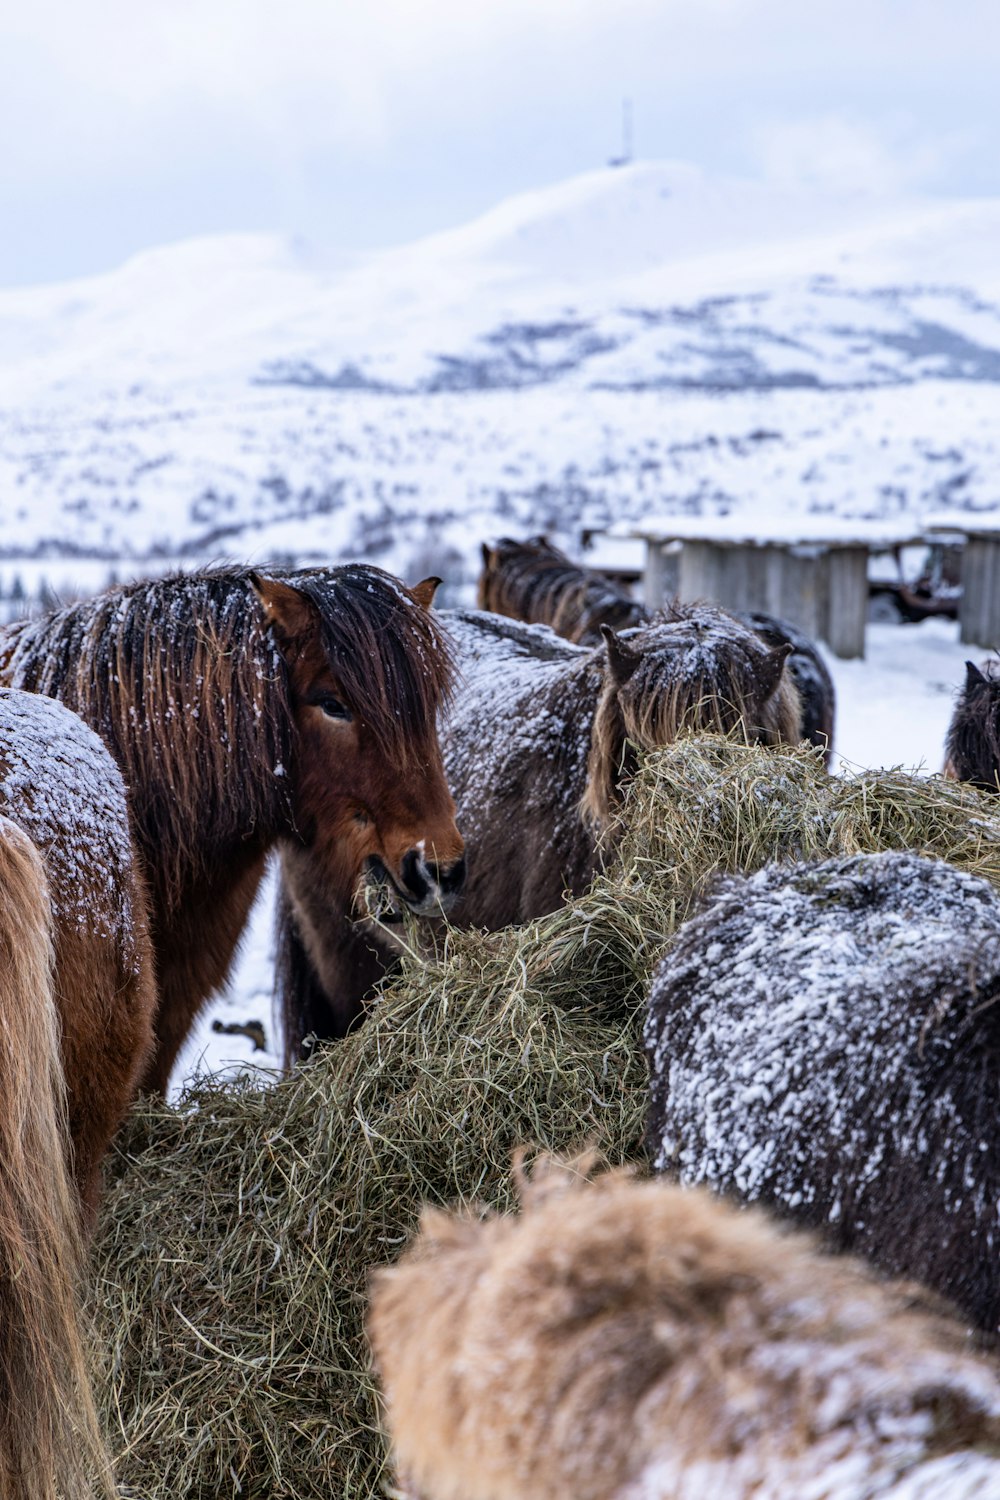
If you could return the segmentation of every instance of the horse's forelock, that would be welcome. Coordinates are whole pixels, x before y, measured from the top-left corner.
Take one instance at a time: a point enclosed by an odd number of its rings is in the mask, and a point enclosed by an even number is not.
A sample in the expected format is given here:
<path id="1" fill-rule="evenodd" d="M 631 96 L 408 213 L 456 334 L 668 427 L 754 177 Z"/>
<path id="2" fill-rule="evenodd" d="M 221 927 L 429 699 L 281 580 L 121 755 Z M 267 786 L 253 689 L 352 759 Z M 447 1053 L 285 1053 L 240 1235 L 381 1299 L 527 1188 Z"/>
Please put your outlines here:
<path id="1" fill-rule="evenodd" d="M 435 734 L 438 709 L 449 699 L 455 675 L 453 652 L 447 637 L 433 617 L 397 579 L 375 567 L 358 565 L 289 576 L 288 581 L 310 599 L 319 613 L 323 646 L 346 698 L 388 753 L 401 762 L 424 756 L 428 739 Z"/>
<path id="2" fill-rule="evenodd" d="M 766 692 L 770 650 L 758 636 L 723 611 L 701 605 L 675 607 L 667 618 L 639 630 L 629 638 L 629 648 L 641 658 L 625 684 L 619 687 L 608 673 L 594 720 L 584 811 L 598 824 L 610 818 L 618 801 L 617 786 L 628 760 L 627 744 L 648 751 L 672 743 L 681 733 L 695 731 L 731 734 L 742 722 L 745 734 L 769 744 L 798 742 L 800 721 L 798 694 L 786 670 L 782 670 L 776 690 Z"/>
<path id="3" fill-rule="evenodd" d="M 628 734 L 646 748 L 668 742 L 685 729 L 730 732 L 742 719 L 749 733 L 761 733 L 769 742 L 798 739 L 797 705 L 786 672 L 780 671 L 776 690 L 773 652 L 751 631 L 723 611 L 694 605 L 687 614 L 677 610 L 671 622 L 639 632 L 629 643 L 641 656 L 641 662 L 620 695 Z"/>

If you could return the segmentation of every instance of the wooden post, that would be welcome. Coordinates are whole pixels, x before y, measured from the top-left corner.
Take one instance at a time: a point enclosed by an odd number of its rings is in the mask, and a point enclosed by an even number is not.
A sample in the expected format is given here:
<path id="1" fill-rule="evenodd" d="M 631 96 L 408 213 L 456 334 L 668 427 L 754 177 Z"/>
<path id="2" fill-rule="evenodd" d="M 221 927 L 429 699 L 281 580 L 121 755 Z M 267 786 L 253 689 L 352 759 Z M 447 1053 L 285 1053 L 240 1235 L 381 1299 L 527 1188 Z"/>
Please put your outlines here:
<path id="1" fill-rule="evenodd" d="M 723 576 L 723 549 L 710 542 L 685 540 L 681 554 L 679 574 L 678 593 L 681 600 L 688 602 L 703 600 L 722 604 Z"/>
<path id="2" fill-rule="evenodd" d="M 646 559 L 643 580 L 643 601 L 649 609 L 656 610 L 668 599 L 674 598 L 678 591 L 679 555 L 675 544 L 646 540 Z"/>
<path id="3" fill-rule="evenodd" d="M 823 634 L 834 654 L 842 659 L 863 658 L 865 654 L 865 638 L 868 597 L 868 548 L 860 547 L 833 548 L 827 555 L 827 617 Z"/>
<path id="4" fill-rule="evenodd" d="M 962 642 L 990 649 L 1000 648 L 1000 533 L 970 533 L 962 557 L 962 597 L 960 609 L 960 637 Z"/>
<path id="5" fill-rule="evenodd" d="M 770 548 L 769 571 L 768 612 L 787 620 L 815 639 L 824 633 L 826 614 L 826 583 L 824 555 L 815 548 L 787 546 Z"/>

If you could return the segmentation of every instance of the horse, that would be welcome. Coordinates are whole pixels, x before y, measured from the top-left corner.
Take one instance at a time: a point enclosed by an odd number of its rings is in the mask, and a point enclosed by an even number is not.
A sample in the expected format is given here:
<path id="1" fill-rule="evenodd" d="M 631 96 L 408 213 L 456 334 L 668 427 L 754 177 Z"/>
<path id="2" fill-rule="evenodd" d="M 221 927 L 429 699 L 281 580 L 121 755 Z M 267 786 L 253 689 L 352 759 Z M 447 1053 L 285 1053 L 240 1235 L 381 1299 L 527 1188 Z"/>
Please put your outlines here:
<path id="1" fill-rule="evenodd" d="M 603 625 L 616 630 L 650 623 L 656 615 L 599 572 L 578 566 L 540 535 L 521 542 L 503 537 L 493 546 L 482 544 L 483 565 L 478 584 L 478 607 L 523 621 L 548 624 L 566 638 L 580 644 L 597 644 Z M 833 680 L 813 640 L 789 622 L 761 612 L 729 611 L 734 617 L 756 632 L 771 646 L 792 645 L 787 666 L 798 690 L 801 704 L 800 737 L 822 750 L 828 767 L 832 756 L 836 701 Z"/>
<path id="2" fill-rule="evenodd" d="M 0 691 L 0 1169 L 0 1494 L 32 1500 L 84 1500 L 116 1494 L 95 1410 L 79 1318 L 78 1295 L 84 1260 L 83 1243 L 98 1204 L 101 1160 L 134 1095 L 152 1044 L 156 995 L 147 919 L 147 896 L 130 835 L 125 786 L 103 743 L 75 715 L 55 702 L 7 689 Z"/>
<path id="3" fill-rule="evenodd" d="M 969 1347 L 958 1324 L 907 1283 L 883 1283 L 857 1262 L 821 1255 L 810 1235 L 781 1232 L 761 1211 L 739 1210 L 703 1191 L 611 1172 L 588 1185 L 555 1179 L 551 1167 L 526 1189 L 520 1217 L 424 1209 L 419 1233 L 397 1264 L 374 1275 L 368 1326 L 401 1493 L 414 1500 L 695 1500 L 709 1495 L 741 1500 L 809 1495 L 814 1500 L 971 1500 L 1000 1495 L 1000 1391 L 995 1364 Z"/>
<path id="4" fill-rule="evenodd" d="M 602 625 L 617 631 L 648 623 L 651 612 L 598 571 L 578 567 L 542 534 L 519 541 L 504 536 L 493 545 L 481 544 L 483 565 L 477 588 L 477 608 L 530 623 L 544 623 L 575 644 L 598 644 Z"/>
<path id="5" fill-rule="evenodd" d="M 968 782 L 981 789 L 995 793 L 1000 789 L 1000 661 L 990 657 L 980 667 L 971 661 L 966 662 L 966 681 L 956 703 L 947 733 L 944 774 L 951 779 Z"/>
<path id="6" fill-rule="evenodd" d="M 647 1142 L 656 1169 L 769 1207 L 821 1233 L 832 1249 L 861 1253 L 886 1273 L 917 1278 L 957 1305 L 979 1328 L 1000 1330 L 1000 1168 L 996 1105 L 1000 1089 L 1000 898 L 986 881 L 913 853 L 892 852 L 765 868 L 751 877 L 727 877 L 678 935 L 653 976 L 645 1034 L 651 1081 Z"/>
<path id="7" fill-rule="evenodd" d="M 634 769 L 636 752 L 670 743 L 683 729 L 741 731 L 768 744 L 798 742 L 798 696 L 785 668 L 789 647 L 772 648 L 722 610 L 679 605 L 625 639 L 606 628 L 600 648 L 575 647 L 544 626 L 529 626 L 494 614 L 459 610 L 441 612 L 461 669 L 461 683 L 440 731 L 445 761 L 469 855 L 468 879 L 449 917 L 455 925 L 497 928 L 546 914 L 585 890 L 612 847 L 607 828 L 619 804 L 621 786 Z M 364 1001 L 387 967 L 385 936 L 354 920 L 354 911 L 345 906 L 319 970 L 288 918 L 289 905 L 301 901 L 298 882 L 309 873 L 286 866 L 279 928 L 278 1001 L 284 1017 L 287 1063 L 303 1054 L 306 1036 L 339 1037 L 364 1013 Z"/>
<path id="8" fill-rule="evenodd" d="M 462 845 L 441 763 L 435 716 L 451 687 L 452 665 L 448 646 L 429 613 L 438 580 L 426 580 L 411 590 L 378 568 L 352 565 L 269 576 L 233 565 L 120 586 L 35 621 L 20 621 L 0 631 L 0 681 L 64 701 L 103 737 L 129 788 L 136 841 L 148 874 L 152 934 L 160 994 L 155 1047 L 141 1085 L 162 1092 L 180 1047 L 204 1000 L 224 982 L 259 883 L 267 853 L 280 843 L 288 870 L 308 869 L 298 885 L 297 930 L 316 961 L 321 961 L 328 910 L 342 908 L 366 872 L 388 883 L 400 903 L 420 914 L 448 907 L 463 879 Z"/>

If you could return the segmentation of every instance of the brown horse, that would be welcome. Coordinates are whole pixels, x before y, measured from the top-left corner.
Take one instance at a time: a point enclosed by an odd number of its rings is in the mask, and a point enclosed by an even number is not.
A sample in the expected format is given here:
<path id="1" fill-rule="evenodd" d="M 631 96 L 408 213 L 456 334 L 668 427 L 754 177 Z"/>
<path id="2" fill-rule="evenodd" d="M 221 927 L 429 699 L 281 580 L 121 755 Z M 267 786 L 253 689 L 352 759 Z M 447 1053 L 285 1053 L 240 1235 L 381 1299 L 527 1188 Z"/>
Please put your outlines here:
<path id="1" fill-rule="evenodd" d="M 580 568 L 543 536 L 539 535 L 520 541 L 503 537 L 493 545 L 482 544 L 483 567 L 478 583 L 477 608 L 527 622 L 548 624 L 560 635 L 578 644 L 598 644 L 602 625 L 617 630 L 649 622 L 651 612 L 598 571 Z"/>
<path id="2" fill-rule="evenodd" d="M 435 715 L 452 682 L 450 653 L 429 613 L 436 579 L 409 590 L 379 569 L 358 565 L 264 578 L 247 568 L 228 567 L 116 588 L 38 621 L 20 622 L 0 633 L 0 679 L 63 700 L 105 739 L 129 787 L 136 840 L 146 865 L 160 998 L 155 1051 L 143 1085 L 163 1090 L 176 1055 L 202 1002 L 224 981 L 258 885 L 268 850 L 281 841 L 288 871 L 305 873 L 296 881 L 298 933 L 316 963 L 322 960 L 328 909 L 343 910 L 366 869 L 388 882 L 398 900 L 418 913 L 439 909 L 455 896 L 463 875 L 462 845 L 441 763 Z"/>
<path id="3" fill-rule="evenodd" d="M 682 730 L 741 731 L 768 744 L 798 742 L 798 694 L 784 667 L 789 647 L 771 649 L 753 632 L 723 612 L 707 606 L 678 607 L 624 639 L 607 630 L 605 644 L 592 650 L 571 645 L 547 629 L 480 612 L 452 611 L 442 615 L 456 648 L 462 681 L 441 733 L 445 761 L 469 855 L 469 880 L 450 917 L 456 924 L 497 928 L 548 913 L 587 887 L 600 865 L 599 837 L 618 804 L 621 785 L 634 766 L 635 751 L 669 744 Z M 279 944 L 279 999 L 285 1020 L 287 1058 L 294 1060 L 310 1030 L 320 1037 L 339 1036 L 362 1012 L 364 998 L 385 969 L 384 945 L 345 908 L 327 946 L 326 967 L 319 973 L 286 921 Z M 285 866 L 286 901 L 296 902 L 302 874 Z"/>
<path id="4" fill-rule="evenodd" d="M 78 1500 L 114 1492 L 92 1400 L 78 1316 L 78 1287 L 83 1261 L 81 1235 L 96 1207 L 101 1159 L 132 1098 L 152 1044 L 155 995 L 144 891 L 130 839 L 125 789 L 118 769 L 100 741 L 73 713 L 44 698 L 0 690 L 0 1170 L 0 1494 L 26 1500 Z"/>
<path id="5" fill-rule="evenodd" d="M 1000 791 L 1000 661 L 990 657 L 979 667 L 971 661 L 966 663 L 966 681 L 957 700 L 946 738 L 945 775 L 995 793 Z"/>
<path id="6" fill-rule="evenodd" d="M 482 548 L 483 566 L 478 585 L 478 607 L 519 620 L 548 624 L 565 638 L 581 644 L 597 644 L 604 625 L 616 630 L 651 622 L 656 615 L 596 570 L 580 568 L 541 535 L 520 542 L 507 537 Z M 831 758 L 835 717 L 835 691 L 832 678 L 814 642 L 790 622 L 759 612 L 732 612 L 734 617 L 758 633 L 769 646 L 791 645 L 788 667 L 799 693 L 801 707 L 800 736 L 825 751 L 828 766 Z"/>
<path id="7" fill-rule="evenodd" d="M 550 1167 L 542 1184 L 531 1186 L 520 1218 L 425 1210 L 420 1234 L 399 1265 L 376 1274 L 368 1330 L 381 1376 L 402 1493 L 416 1500 L 759 1500 L 810 1496 L 815 1500 L 982 1500 L 1000 1495 L 1000 1393 L 995 1364 L 969 1347 L 960 1325 L 919 1300 L 913 1283 L 881 1283 L 858 1262 L 821 1255 L 807 1235 L 782 1233 L 758 1211 L 740 1211 L 702 1191 L 609 1174 L 590 1186 L 555 1181 Z"/>

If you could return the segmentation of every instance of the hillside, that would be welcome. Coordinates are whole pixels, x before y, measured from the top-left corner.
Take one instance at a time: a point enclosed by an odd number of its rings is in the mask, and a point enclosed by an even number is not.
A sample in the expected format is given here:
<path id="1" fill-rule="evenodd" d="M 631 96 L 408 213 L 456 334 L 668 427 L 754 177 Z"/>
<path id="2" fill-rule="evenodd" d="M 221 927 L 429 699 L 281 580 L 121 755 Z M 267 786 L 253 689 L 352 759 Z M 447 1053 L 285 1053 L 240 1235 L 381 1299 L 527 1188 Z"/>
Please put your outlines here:
<path id="1" fill-rule="evenodd" d="M 1000 201 L 832 199 L 755 183 L 709 179 L 681 163 L 654 163 L 595 173 L 505 202 L 475 222 L 398 249 L 323 264 L 307 247 L 273 236 L 243 235 L 193 241 L 141 254 L 115 272 L 76 283 L 0 293 L 0 587 L 12 570 L 86 575 L 216 557 L 373 558 L 408 574 L 438 570 L 457 583 L 470 575 L 481 536 L 545 528 L 572 544 L 580 528 L 667 510 L 691 516 L 739 516 L 741 527 L 796 514 L 887 519 L 907 527 L 925 513 L 994 512 L 1000 439 Z"/>

